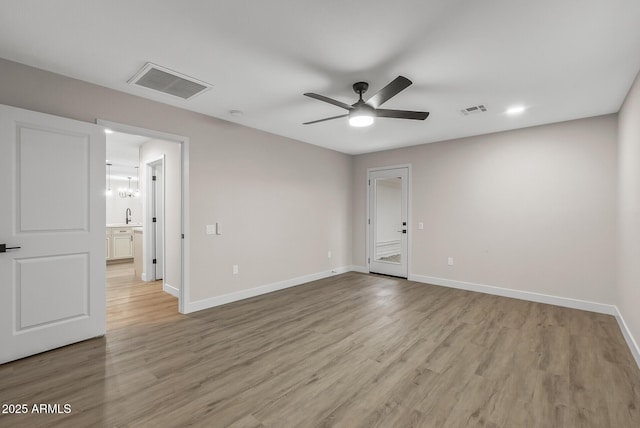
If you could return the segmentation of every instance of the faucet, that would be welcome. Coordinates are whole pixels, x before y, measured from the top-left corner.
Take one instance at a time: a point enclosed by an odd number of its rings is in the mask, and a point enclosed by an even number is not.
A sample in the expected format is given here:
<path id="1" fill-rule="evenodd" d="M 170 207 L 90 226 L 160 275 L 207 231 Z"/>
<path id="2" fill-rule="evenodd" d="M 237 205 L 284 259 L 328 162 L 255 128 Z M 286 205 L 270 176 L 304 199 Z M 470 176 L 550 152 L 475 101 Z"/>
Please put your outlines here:
<path id="1" fill-rule="evenodd" d="M 126 210 L 126 224 L 128 225 L 131 221 L 131 214 L 132 216 L 131 210 L 132 209 L 128 208 Z"/>

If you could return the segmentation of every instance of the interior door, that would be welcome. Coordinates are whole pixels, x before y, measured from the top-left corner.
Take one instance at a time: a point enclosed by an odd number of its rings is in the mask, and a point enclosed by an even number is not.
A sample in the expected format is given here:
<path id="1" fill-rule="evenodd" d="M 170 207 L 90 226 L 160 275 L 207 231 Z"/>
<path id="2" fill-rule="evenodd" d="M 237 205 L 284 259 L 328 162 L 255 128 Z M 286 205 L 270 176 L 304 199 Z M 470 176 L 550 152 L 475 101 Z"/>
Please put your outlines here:
<path id="1" fill-rule="evenodd" d="M 154 167 L 154 176 L 157 178 L 153 181 L 154 191 L 154 217 L 156 218 L 155 227 L 155 257 L 156 261 L 155 268 L 155 280 L 163 279 L 164 265 L 164 176 L 163 165 L 160 163 Z"/>
<path id="2" fill-rule="evenodd" d="M 105 176 L 105 134 L 97 125 L 0 105 L 0 224 L 0 244 L 18 248 L 4 250 L 0 245 L 0 364 L 17 359 L 105 334 L 105 203 L 104 198 Z"/>
<path id="3" fill-rule="evenodd" d="M 408 271 L 408 167 L 391 169 L 370 171 L 369 176 L 369 272 L 376 273 L 407 278 Z"/>

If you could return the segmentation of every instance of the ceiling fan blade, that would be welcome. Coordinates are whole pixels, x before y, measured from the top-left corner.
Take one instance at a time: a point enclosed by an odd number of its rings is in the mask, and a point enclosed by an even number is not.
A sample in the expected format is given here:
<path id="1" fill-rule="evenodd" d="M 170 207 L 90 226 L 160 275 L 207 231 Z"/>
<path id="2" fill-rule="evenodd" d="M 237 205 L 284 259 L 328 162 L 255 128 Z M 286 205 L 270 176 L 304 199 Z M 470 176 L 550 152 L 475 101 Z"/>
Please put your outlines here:
<path id="1" fill-rule="evenodd" d="M 412 81 L 403 76 L 399 76 L 367 100 L 366 103 L 375 108 L 377 108 L 385 102 L 399 93 L 406 88 L 412 84 Z"/>
<path id="2" fill-rule="evenodd" d="M 376 109 L 376 117 L 397 118 L 402 119 L 425 120 L 429 116 L 429 112 L 408 111 L 402 110 Z"/>
<path id="3" fill-rule="evenodd" d="M 326 121 L 336 119 L 345 117 L 350 116 L 347 114 L 343 114 L 345 115 L 342 115 L 331 117 L 313 121 L 307 122 L 302 124 L 305 125 L 312 124 Z"/>
<path id="4" fill-rule="evenodd" d="M 318 100 L 326 102 L 339 107 L 343 108 L 347 110 L 353 110 L 351 109 L 355 108 L 348 104 L 326 97 L 325 96 L 313 93 L 305 93 L 304 95 Z"/>

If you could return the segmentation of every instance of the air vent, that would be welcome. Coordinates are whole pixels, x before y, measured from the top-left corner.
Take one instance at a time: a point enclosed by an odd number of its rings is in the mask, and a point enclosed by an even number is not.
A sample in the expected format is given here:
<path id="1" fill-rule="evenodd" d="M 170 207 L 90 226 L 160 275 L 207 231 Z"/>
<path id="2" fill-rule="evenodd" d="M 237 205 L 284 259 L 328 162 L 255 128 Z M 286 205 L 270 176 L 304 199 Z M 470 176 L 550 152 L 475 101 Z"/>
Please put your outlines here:
<path id="1" fill-rule="evenodd" d="M 486 105 L 482 104 L 481 104 L 469 107 L 460 110 L 461 113 L 466 116 L 476 114 L 482 113 L 487 111 Z"/>
<path id="2" fill-rule="evenodd" d="M 148 63 L 128 81 L 129 84 L 136 85 L 184 99 L 189 99 L 210 89 L 212 85 L 166 68 L 152 63 Z"/>

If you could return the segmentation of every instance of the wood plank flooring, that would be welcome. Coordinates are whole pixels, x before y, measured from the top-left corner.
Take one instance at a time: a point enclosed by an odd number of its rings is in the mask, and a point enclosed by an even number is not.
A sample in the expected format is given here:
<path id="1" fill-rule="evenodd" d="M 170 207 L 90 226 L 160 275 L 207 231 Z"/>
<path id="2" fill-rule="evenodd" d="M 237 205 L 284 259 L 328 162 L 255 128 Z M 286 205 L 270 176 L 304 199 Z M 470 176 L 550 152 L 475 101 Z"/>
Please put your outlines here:
<path id="1" fill-rule="evenodd" d="M 0 415 L 0 426 L 53 427 L 125 426 L 140 427 L 464 427 L 640 427 L 640 373 L 613 317 L 570 309 L 428 285 L 379 276 L 349 273 L 186 316 L 177 313 L 177 300 L 163 293 L 159 284 L 135 281 L 125 266 L 109 267 L 108 336 L 77 344 L 0 366 L 0 403 L 70 403 L 71 414 Z"/>

